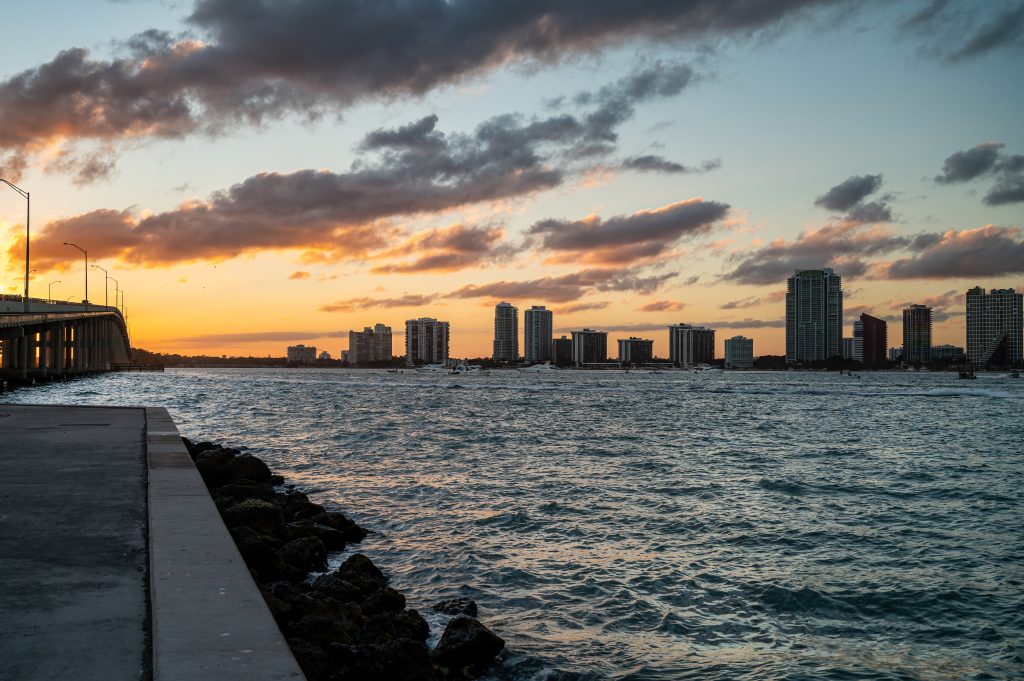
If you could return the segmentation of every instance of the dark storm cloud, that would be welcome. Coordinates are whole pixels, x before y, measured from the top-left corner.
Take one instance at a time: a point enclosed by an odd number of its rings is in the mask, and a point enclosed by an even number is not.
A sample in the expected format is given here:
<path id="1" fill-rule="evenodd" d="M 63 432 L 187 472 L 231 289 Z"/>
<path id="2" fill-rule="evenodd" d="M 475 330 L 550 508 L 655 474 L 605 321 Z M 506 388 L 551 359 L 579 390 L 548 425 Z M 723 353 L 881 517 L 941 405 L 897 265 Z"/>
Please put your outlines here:
<path id="1" fill-rule="evenodd" d="M 869 228 L 859 223 L 842 223 L 807 231 L 791 242 L 780 239 L 752 252 L 737 254 L 731 258 L 737 264 L 724 275 L 725 279 L 744 284 L 771 284 L 783 281 L 797 269 L 815 269 L 823 267 L 833 267 L 840 274 L 847 277 L 863 275 L 867 270 L 869 264 L 865 258 L 886 253 L 910 245 L 914 239 L 910 237 L 900 236 L 879 228 Z"/>
<path id="2" fill-rule="evenodd" d="M 704 161 L 698 167 L 688 166 L 672 161 L 658 155 L 645 155 L 626 159 L 620 164 L 621 169 L 645 172 L 660 172 L 670 174 L 691 174 L 708 172 L 721 167 L 721 159 L 715 159 Z"/>
<path id="3" fill-rule="evenodd" d="M 578 254 L 590 262 L 621 263 L 659 255 L 684 237 L 691 237 L 708 233 L 717 221 L 725 217 L 730 207 L 726 204 L 698 199 L 691 199 L 648 211 L 640 211 L 630 215 L 616 216 L 604 220 L 596 216 L 574 221 L 548 219 L 537 222 L 527 232 L 539 241 L 538 247 L 557 252 Z"/>
<path id="4" fill-rule="evenodd" d="M 989 176 L 995 177 L 996 181 L 984 197 L 984 203 L 994 206 L 1024 202 L 1024 155 L 1004 153 L 1005 144 L 995 142 L 986 142 L 967 150 L 955 152 L 944 161 L 942 174 L 935 177 L 936 182 L 942 184 L 962 183 Z"/>
<path id="5" fill-rule="evenodd" d="M 344 109 L 360 101 L 421 95 L 439 86 L 456 84 L 509 64 L 544 65 L 632 41 L 705 40 L 728 36 L 745 37 L 821 6 L 840 4 L 832 0 L 638 0 L 628 3 L 611 0 L 543 0 L 491 3 L 438 0 L 266 0 L 259 2 L 200 0 L 187 20 L 194 35 L 181 37 L 153 29 L 123 41 L 124 55 L 108 60 L 92 58 L 83 48 L 68 48 L 50 61 L 0 81 L 0 148 L 9 151 L 0 169 L 16 178 L 26 159 L 53 142 L 81 139 L 107 141 L 153 138 L 178 138 L 197 132 L 220 133 L 238 123 L 257 124 L 295 113 L 313 118 Z M 663 86 L 655 81 L 647 85 L 638 81 L 632 90 L 604 92 L 605 104 L 592 114 L 587 126 L 613 128 L 618 104 Z"/>
<path id="6" fill-rule="evenodd" d="M 978 2 L 970 0 L 934 0 L 906 19 L 902 25 L 903 30 L 924 40 L 923 51 L 951 64 L 980 57 L 996 51 L 1021 51 L 1024 46 L 1024 4 L 1018 0 L 993 0 L 986 2 Z"/>
<path id="7" fill-rule="evenodd" d="M 883 175 L 870 175 L 852 176 L 816 199 L 814 204 L 836 212 L 845 213 L 845 219 L 852 222 L 865 223 L 891 222 L 894 218 L 888 202 L 892 197 L 886 194 L 871 201 L 865 200 L 880 189 L 883 183 Z"/>
<path id="8" fill-rule="evenodd" d="M 973 277 L 993 277 L 1024 273 L 1024 242 L 1020 228 L 989 226 L 957 232 L 952 230 L 946 232 L 939 239 L 911 257 L 897 260 L 881 267 L 878 274 L 879 278 L 904 279 L 939 279 Z"/>
<path id="9" fill-rule="evenodd" d="M 878 190 L 882 183 L 882 175 L 873 175 L 852 176 L 816 199 L 815 204 L 833 211 L 844 212 L 850 210 L 865 198 Z"/>
<path id="10" fill-rule="evenodd" d="M 447 298 L 530 298 L 559 303 L 576 301 L 586 295 L 604 292 L 632 291 L 642 293 L 653 293 L 677 273 L 644 276 L 635 268 L 594 268 L 568 274 L 521 281 L 502 281 L 480 285 L 466 285 L 446 295 Z"/>

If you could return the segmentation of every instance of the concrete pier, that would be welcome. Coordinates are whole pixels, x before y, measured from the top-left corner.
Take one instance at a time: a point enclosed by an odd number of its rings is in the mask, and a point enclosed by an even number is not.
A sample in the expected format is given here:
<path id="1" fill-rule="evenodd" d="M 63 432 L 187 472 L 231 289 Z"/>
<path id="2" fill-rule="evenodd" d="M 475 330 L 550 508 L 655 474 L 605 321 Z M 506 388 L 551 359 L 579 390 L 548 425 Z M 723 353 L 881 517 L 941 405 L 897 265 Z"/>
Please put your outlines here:
<path id="1" fill-rule="evenodd" d="M 271 680 L 304 678 L 229 535 L 168 414 L 165 409 L 0 405 L 0 585 L 0 679 L 99 681 L 150 679 Z"/>

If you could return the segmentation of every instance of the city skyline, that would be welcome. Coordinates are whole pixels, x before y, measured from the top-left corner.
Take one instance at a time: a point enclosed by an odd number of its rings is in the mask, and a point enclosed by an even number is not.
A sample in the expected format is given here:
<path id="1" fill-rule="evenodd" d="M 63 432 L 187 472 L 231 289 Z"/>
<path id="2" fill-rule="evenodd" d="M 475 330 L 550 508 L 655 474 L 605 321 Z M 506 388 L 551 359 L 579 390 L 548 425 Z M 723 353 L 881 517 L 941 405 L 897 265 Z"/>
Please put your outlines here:
<path id="1" fill-rule="evenodd" d="M 965 345 L 964 292 L 973 287 L 1024 289 L 1024 133 L 1018 120 L 1024 96 L 1012 83 L 1020 65 L 1020 42 L 987 29 L 1021 27 L 1013 3 L 767 3 L 760 13 L 724 1 L 702 16 L 687 6 L 639 2 L 622 14 L 591 6 L 587 24 L 540 35 L 528 8 L 510 18 L 483 11 L 476 19 L 477 51 L 452 61 L 425 41 L 404 52 L 382 33 L 375 50 L 399 64 L 393 71 L 360 68 L 372 54 L 327 51 L 297 63 L 271 63 L 246 48 L 243 19 L 216 4 L 60 3 L 26 8 L 0 77 L 0 175 L 32 193 L 32 295 L 82 299 L 81 255 L 63 242 L 80 243 L 126 292 L 135 345 L 152 351 L 266 356 L 291 343 L 342 348 L 349 331 L 380 320 L 390 325 L 401 348 L 404 320 L 427 315 L 451 322 L 452 357 L 483 357 L 492 354 L 494 304 L 544 305 L 555 314 L 554 336 L 589 327 L 609 331 L 609 343 L 683 322 L 717 329 L 716 357 L 730 335 L 753 337 L 758 355 L 785 354 L 784 282 L 794 269 L 831 267 L 844 279 L 844 333 L 865 312 L 893 324 L 912 303 L 933 308 L 933 344 Z M 353 3 L 264 3 L 282 46 L 319 43 L 308 22 L 315 13 L 334 38 L 370 21 Z M 25 200 L 1 187 L 2 294 L 23 290 Z M 430 28 L 396 6 L 382 21 L 395 35 L 457 29 L 458 21 Z M 190 81 L 186 64 L 231 71 L 231 84 Z M 103 274 L 90 269 L 90 297 L 102 301 Z M 668 339 L 656 333 L 653 354 L 668 357 Z M 271 82 L 280 87 L 277 97 L 256 97 Z M 53 28 L 55 10 L 70 19 Z M 444 6 L 457 20 L 459 3 Z"/>

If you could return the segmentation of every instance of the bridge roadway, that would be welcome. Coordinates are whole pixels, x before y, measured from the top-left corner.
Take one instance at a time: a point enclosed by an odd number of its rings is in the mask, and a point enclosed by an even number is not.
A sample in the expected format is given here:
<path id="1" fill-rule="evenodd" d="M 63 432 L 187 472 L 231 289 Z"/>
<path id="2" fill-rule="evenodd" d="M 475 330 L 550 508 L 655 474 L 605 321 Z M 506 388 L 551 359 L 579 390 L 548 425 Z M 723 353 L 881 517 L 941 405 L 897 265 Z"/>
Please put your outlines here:
<path id="1" fill-rule="evenodd" d="M 112 364 L 126 364 L 130 362 L 130 341 L 125 320 L 117 308 L 89 304 L 53 303 L 43 300 L 31 300 L 28 314 L 24 310 L 22 299 L 16 296 L 3 296 L 0 300 L 0 390 L 4 381 L 30 383 L 110 370 Z"/>
<path id="2" fill-rule="evenodd" d="M 303 676 L 226 529 L 167 412 L 157 408 L 67 407 L 0 404 L 0 611 L 0 679 L 26 681 L 181 681 L 305 681 Z"/>

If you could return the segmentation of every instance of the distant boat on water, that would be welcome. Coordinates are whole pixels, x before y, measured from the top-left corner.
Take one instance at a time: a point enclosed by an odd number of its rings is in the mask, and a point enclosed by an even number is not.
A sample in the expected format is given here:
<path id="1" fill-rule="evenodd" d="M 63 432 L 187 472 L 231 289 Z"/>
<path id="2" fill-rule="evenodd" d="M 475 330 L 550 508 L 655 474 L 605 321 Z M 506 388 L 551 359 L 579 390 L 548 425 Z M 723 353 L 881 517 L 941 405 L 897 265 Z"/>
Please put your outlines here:
<path id="1" fill-rule="evenodd" d="M 449 370 L 447 366 L 443 364 L 430 364 L 422 366 L 416 368 L 416 371 L 420 373 L 448 373 Z"/>
<path id="2" fill-rule="evenodd" d="M 557 371 L 556 367 L 552 366 L 549 361 L 542 363 L 536 364 L 526 367 L 521 367 L 516 370 L 522 373 L 547 373 Z"/>

